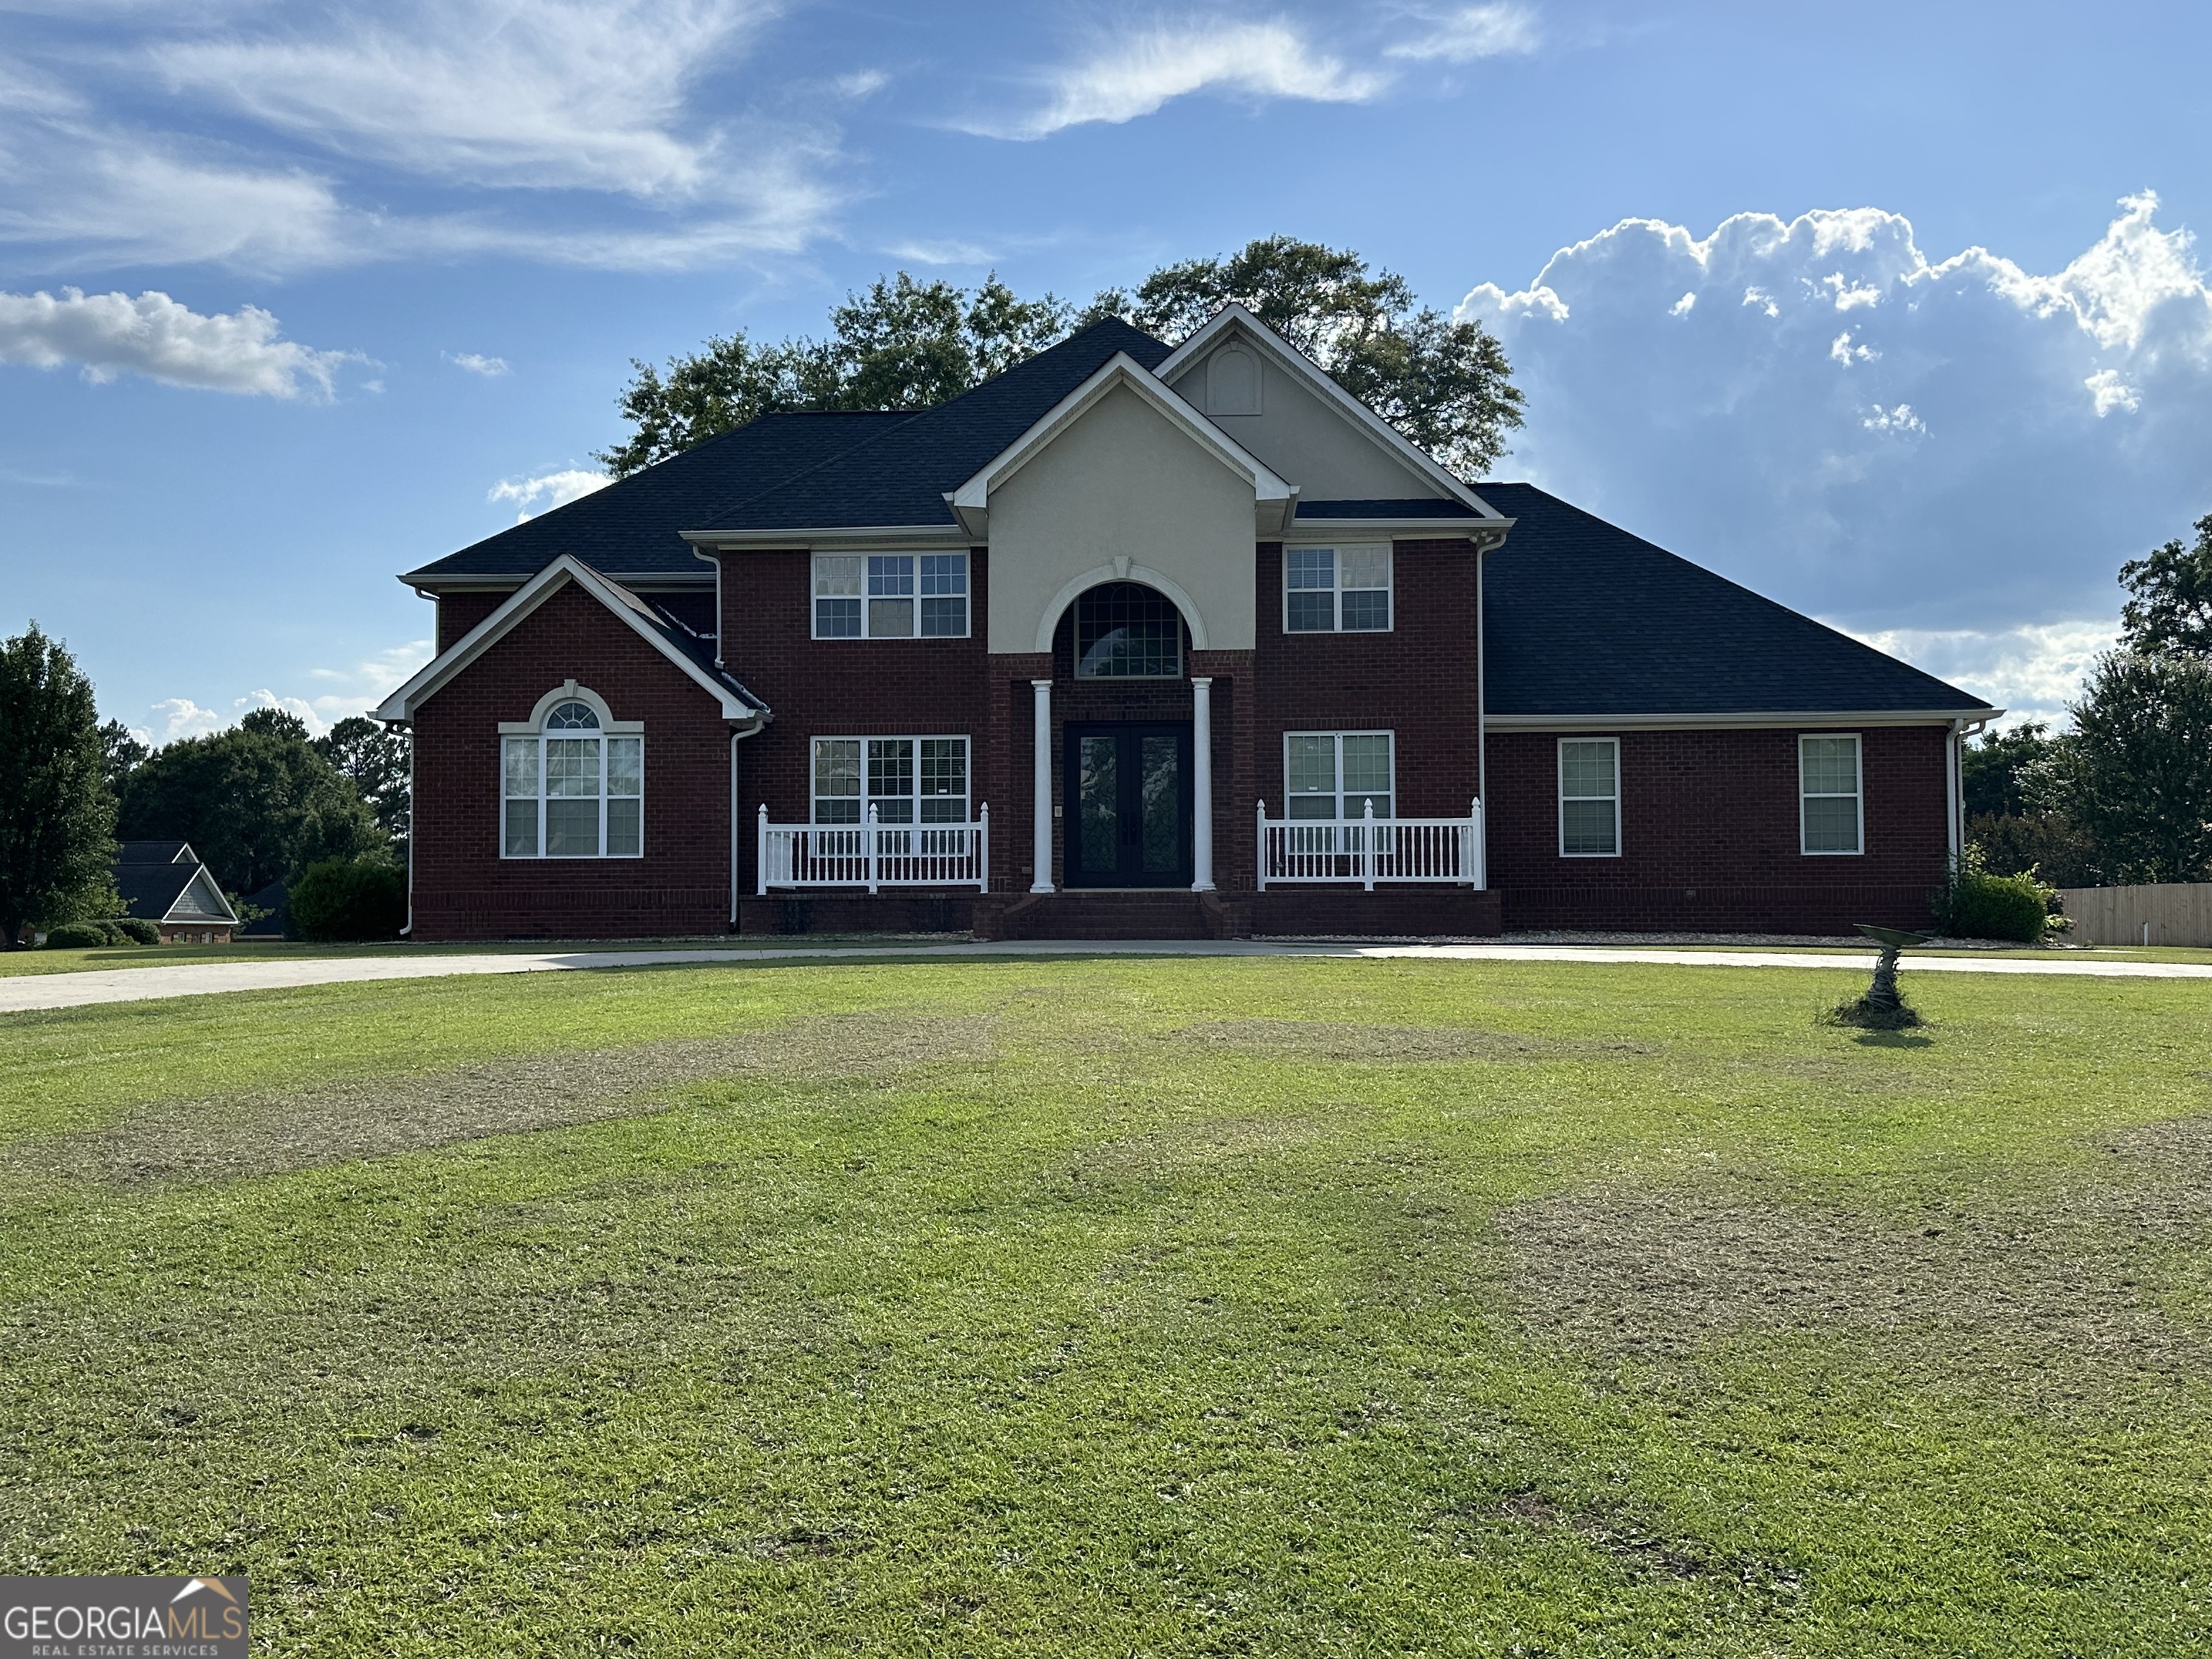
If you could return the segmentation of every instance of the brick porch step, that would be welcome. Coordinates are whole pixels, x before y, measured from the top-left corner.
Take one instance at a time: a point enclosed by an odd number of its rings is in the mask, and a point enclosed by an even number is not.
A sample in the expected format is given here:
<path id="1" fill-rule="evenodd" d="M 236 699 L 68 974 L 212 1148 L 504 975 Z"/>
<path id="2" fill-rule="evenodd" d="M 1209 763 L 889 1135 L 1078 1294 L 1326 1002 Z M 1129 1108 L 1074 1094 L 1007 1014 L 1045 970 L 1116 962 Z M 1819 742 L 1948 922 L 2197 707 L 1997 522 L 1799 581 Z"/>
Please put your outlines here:
<path id="1" fill-rule="evenodd" d="M 1187 890 L 1128 891 L 1076 891 L 1023 896 L 1005 906 L 979 900 L 975 927 L 978 936 L 1002 939 L 1203 939 L 1220 936 L 1220 928 L 1200 896 Z"/>

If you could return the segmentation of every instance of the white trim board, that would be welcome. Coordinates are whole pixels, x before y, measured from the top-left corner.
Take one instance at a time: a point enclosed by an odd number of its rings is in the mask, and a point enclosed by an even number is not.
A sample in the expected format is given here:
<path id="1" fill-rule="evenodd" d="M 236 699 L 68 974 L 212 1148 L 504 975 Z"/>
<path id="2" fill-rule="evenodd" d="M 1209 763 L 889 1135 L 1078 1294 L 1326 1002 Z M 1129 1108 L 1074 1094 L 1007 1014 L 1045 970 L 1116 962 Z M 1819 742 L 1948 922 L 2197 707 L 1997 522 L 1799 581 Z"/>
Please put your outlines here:
<path id="1" fill-rule="evenodd" d="M 666 639 L 623 591 L 570 554 L 562 554 L 513 594 L 479 624 L 416 673 L 372 712 L 373 717 L 389 724 L 411 724 L 417 708 L 565 585 L 575 583 L 632 629 L 637 635 L 717 701 L 725 720 L 750 723 L 756 730 L 771 717 L 769 711 L 748 704 Z"/>

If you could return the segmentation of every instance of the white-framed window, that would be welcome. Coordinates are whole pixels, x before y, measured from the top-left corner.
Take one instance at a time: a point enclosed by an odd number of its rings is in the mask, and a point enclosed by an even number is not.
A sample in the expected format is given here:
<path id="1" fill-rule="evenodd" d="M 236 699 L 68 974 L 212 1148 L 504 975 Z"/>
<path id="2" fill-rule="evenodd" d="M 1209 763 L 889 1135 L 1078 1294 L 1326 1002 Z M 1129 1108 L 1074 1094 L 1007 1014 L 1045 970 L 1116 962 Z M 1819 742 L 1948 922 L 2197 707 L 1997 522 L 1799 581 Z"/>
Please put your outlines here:
<path id="1" fill-rule="evenodd" d="M 559 858 L 632 858 L 642 856 L 642 724 L 613 721 L 598 697 L 571 685 L 549 696 L 530 721 L 501 726 L 501 857 L 508 859 Z"/>
<path id="2" fill-rule="evenodd" d="M 812 557 L 812 635 L 817 639 L 966 637 L 969 630 L 968 554 L 959 553 L 817 555 Z"/>
<path id="3" fill-rule="evenodd" d="M 1564 857 L 1616 857 L 1620 855 L 1619 742 L 1613 738 L 1560 738 L 1558 746 L 1559 814 L 1559 853 Z"/>
<path id="4" fill-rule="evenodd" d="M 1863 852 L 1863 813 L 1861 742 L 1858 734 L 1801 735 L 1798 741 L 1801 808 L 1801 852 L 1806 855 L 1857 855 Z"/>
<path id="5" fill-rule="evenodd" d="M 817 737 L 812 741 L 812 822 L 817 825 L 860 824 L 872 805 L 881 824 L 969 823 L 969 742 L 966 736 L 924 737 Z"/>
<path id="6" fill-rule="evenodd" d="M 1288 733 L 1284 737 L 1286 815 L 1290 819 L 1360 821 L 1370 802 L 1376 819 L 1392 817 L 1395 799 L 1395 735 L 1389 731 Z"/>
<path id="7" fill-rule="evenodd" d="M 1348 544 L 1337 547 L 1288 547 L 1285 552 L 1285 629 L 1286 632 L 1387 631 L 1392 628 L 1392 546 L 1387 543 Z"/>

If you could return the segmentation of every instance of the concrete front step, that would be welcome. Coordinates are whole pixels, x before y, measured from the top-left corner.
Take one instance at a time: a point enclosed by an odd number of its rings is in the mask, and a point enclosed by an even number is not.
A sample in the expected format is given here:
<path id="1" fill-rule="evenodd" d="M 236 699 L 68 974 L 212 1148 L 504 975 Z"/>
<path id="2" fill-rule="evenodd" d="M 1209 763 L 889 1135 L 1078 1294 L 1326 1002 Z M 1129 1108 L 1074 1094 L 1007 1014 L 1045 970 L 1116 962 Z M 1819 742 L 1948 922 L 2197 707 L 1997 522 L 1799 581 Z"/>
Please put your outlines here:
<path id="1" fill-rule="evenodd" d="M 1003 939 L 1205 939 L 1220 936 L 1201 896 L 1187 891 L 1078 891 L 1020 896 L 1003 905 L 983 900 L 975 907 L 975 927 L 978 937 Z"/>

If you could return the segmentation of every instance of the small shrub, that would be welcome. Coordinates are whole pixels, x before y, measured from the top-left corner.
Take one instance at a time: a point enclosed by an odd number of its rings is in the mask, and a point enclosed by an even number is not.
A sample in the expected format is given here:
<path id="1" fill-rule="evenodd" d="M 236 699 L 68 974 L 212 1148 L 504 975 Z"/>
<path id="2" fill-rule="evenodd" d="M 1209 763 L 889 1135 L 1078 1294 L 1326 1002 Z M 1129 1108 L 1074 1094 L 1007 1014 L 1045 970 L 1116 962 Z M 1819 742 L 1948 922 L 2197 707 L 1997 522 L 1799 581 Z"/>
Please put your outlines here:
<path id="1" fill-rule="evenodd" d="M 109 928 L 96 921 L 80 921 L 58 924 L 46 933 L 45 949 L 88 949 L 99 948 L 113 943 L 119 935 L 112 934 Z"/>
<path id="2" fill-rule="evenodd" d="M 110 924 L 125 939 L 143 945 L 157 945 L 161 941 L 158 925 L 149 919 L 136 917 L 118 918 Z"/>
<path id="3" fill-rule="evenodd" d="M 289 891 L 288 934 L 308 940 L 374 940 L 397 938 L 406 919 L 405 874 L 398 867 L 380 858 L 327 860 L 310 866 Z"/>
<path id="4" fill-rule="evenodd" d="M 1963 856 L 1955 860 L 1944 888 L 1936 895 L 1934 907 L 1941 931 L 1954 937 L 2040 943 L 2048 934 L 2063 930 L 2070 924 L 2057 912 L 2057 891 L 2032 868 L 2014 875 L 1991 875 L 1984 866 L 1980 848 L 1970 842 Z"/>

